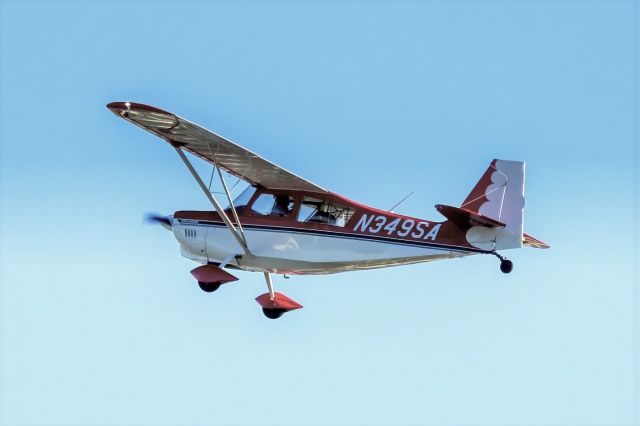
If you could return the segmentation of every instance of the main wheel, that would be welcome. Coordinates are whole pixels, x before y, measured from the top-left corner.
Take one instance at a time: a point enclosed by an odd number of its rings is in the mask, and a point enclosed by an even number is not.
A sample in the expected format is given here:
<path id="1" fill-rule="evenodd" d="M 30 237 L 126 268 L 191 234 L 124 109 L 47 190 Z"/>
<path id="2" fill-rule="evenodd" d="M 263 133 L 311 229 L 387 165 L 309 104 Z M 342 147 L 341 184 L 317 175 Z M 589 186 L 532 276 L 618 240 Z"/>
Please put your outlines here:
<path id="1" fill-rule="evenodd" d="M 198 284 L 200 288 L 204 291 L 209 293 L 215 291 L 219 288 L 221 284 L 216 282 L 211 283 L 205 282 L 200 282 L 199 280 Z"/>
<path id="2" fill-rule="evenodd" d="M 276 319 L 281 317 L 286 311 L 285 309 L 273 308 L 262 308 L 263 312 L 266 317 L 270 319 Z"/>
<path id="3" fill-rule="evenodd" d="M 500 264 L 500 271 L 506 274 L 510 273 L 513 269 L 513 265 L 512 261 L 505 259 L 503 260 L 502 260 Z"/>

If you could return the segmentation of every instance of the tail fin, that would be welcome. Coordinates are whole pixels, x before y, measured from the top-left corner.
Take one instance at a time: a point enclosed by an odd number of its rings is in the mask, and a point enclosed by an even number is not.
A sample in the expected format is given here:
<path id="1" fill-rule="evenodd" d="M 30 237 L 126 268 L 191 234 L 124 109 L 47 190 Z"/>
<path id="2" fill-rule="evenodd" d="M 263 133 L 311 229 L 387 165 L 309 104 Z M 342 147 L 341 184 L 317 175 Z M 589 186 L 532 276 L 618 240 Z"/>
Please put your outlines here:
<path id="1" fill-rule="evenodd" d="M 525 163 L 517 161 L 493 160 L 491 164 L 462 204 L 461 208 L 496 220 L 505 224 L 505 228 L 491 228 L 475 226 L 467 231 L 467 239 L 472 245 L 487 250 L 521 248 L 523 243 L 524 196 Z"/>

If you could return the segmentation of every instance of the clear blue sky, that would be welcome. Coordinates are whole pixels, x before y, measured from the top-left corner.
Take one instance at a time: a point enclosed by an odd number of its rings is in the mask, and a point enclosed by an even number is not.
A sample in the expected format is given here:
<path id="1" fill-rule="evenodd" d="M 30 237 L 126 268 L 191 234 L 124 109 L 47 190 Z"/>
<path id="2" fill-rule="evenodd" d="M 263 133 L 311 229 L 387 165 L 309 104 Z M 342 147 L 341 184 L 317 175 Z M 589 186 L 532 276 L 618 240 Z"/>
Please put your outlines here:
<path id="1" fill-rule="evenodd" d="M 632 1 L 325 2 L 1 2 L 1 151 L 0 424 L 5 425 L 261 425 L 265 424 L 628 425 L 637 420 L 634 361 L 638 356 L 633 337 L 638 294 L 633 292 L 637 196 L 634 192 L 635 158 L 634 5 Z M 142 212 L 208 208 L 208 204 L 169 146 L 112 115 L 104 106 L 114 100 L 133 100 L 168 109 L 218 132 L 314 182 L 362 202 L 387 209 L 412 189 L 416 194 L 402 205 L 399 212 L 439 220 L 434 203 L 459 204 L 493 158 L 527 160 L 525 229 L 553 246 L 548 252 L 530 249 L 505 252 L 516 264 L 512 275 L 502 275 L 492 256 L 322 277 L 276 278 L 276 288 L 306 306 L 276 321 L 265 320 L 253 298 L 266 291 L 262 275 L 239 272 L 240 280 L 210 295 L 199 291 L 189 272 L 195 265 L 180 256 L 175 239 L 161 228 L 141 225 Z"/>

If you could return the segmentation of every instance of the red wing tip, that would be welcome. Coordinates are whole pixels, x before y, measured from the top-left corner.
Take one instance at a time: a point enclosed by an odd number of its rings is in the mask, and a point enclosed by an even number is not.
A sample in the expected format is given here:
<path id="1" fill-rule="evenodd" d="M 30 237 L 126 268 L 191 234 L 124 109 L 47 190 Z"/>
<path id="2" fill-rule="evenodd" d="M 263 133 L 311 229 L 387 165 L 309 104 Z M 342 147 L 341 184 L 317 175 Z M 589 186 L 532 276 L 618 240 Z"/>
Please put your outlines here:
<path id="1" fill-rule="evenodd" d="M 111 110 L 114 114 L 121 115 L 123 111 L 139 110 L 157 113 L 163 114 L 174 115 L 169 112 L 163 110 L 149 105 L 139 103 L 131 102 L 113 102 L 106 104 L 107 108 Z"/>

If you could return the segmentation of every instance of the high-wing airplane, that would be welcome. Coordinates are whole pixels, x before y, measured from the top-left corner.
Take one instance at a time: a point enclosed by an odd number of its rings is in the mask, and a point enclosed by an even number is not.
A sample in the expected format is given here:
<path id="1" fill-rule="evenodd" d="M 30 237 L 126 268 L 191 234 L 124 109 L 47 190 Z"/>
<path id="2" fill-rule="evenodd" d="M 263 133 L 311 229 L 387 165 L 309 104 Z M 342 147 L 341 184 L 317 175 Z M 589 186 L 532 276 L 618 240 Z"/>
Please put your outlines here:
<path id="1" fill-rule="evenodd" d="M 191 271 L 203 292 L 213 292 L 223 284 L 238 280 L 227 269 L 263 272 L 269 292 L 256 297 L 266 317 L 274 319 L 303 306 L 274 289 L 271 274 L 324 274 L 409 264 L 481 254 L 491 254 L 499 259 L 501 272 L 510 273 L 514 265 L 497 251 L 524 247 L 549 248 L 547 244 L 523 232 L 524 204 L 524 161 L 493 160 L 460 207 L 439 204 L 434 207 L 447 219 L 441 222 L 416 218 L 362 205 L 314 184 L 272 163 L 242 147 L 176 115 L 151 106 L 130 102 L 113 102 L 106 106 L 115 114 L 163 139 L 173 147 L 213 206 L 214 211 L 178 211 L 169 216 L 156 215 L 149 218 L 173 232 L 180 245 L 182 255 L 203 265 Z M 224 209 L 194 168 L 185 151 L 213 165 L 217 172 L 229 205 Z M 247 182 L 248 187 L 233 200 L 221 171 Z"/>

